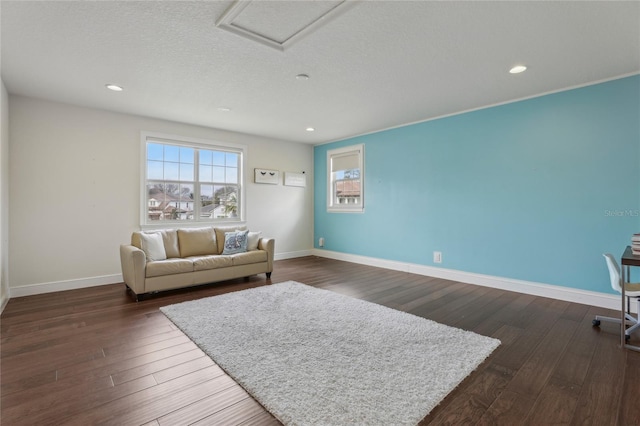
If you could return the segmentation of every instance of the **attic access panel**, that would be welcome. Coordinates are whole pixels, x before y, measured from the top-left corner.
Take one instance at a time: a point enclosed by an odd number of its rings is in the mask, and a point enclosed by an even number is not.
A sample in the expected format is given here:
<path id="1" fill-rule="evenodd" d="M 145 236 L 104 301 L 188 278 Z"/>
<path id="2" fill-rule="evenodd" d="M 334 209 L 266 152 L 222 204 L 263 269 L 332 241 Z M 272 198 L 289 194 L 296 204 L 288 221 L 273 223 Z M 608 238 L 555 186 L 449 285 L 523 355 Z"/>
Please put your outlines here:
<path id="1" fill-rule="evenodd" d="M 250 0 L 236 0 L 216 23 L 219 28 L 282 51 L 332 19 L 356 3 L 348 0 L 320 1 L 272 1 Z"/>

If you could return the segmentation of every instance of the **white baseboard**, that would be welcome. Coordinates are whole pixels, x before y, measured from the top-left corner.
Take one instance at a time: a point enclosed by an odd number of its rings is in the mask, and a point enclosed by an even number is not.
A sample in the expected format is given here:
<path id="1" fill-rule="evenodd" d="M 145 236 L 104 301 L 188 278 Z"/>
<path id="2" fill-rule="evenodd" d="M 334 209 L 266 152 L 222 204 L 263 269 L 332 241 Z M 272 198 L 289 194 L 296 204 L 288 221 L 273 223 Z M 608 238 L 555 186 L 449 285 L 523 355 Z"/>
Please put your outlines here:
<path id="1" fill-rule="evenodd" d="M 449 269 L 389 260 L 318 249 L 279 253 L 274 256 L 275 260 L 282 260 L 312 255 L 366 265 L 466 283 L 560 300 L 590 305 L 619 311 L 621 307 L 620 296 L 613 294 L 609 294 L 533 282 L 467 272 Z M 124 282 L 121 273 L 103 276 L 35 284 L 9 288 L 9 296 L 2 302 L 0 313 L 11 297 L 18 297 L 111 284 Z M 636 313 L 636 304 L 631 304 L 632 312 Z"/>
<path id="2" fill-rule="evenodd" d="M 301 257 L 309 256 L 313 255 L 313 250 L 303 250 L 301 251 L 290 252 L 278 253 L 274 254 L 274 260 L 281 260 L 294 258 Z"/>
<path id="3" fill-rule="evenodd" d="M 0 302 L 0 315 L 4 310 L 9 301 L 9 297 L 7 294 L 7 297 L 2 298 L 2 299 Z"/>
<path id="4" fill-rule="evenodd" d="M 112 274 L 114 275 L 109 275 L 78 279 L 44 283 L 34 284 L 10 288 L 10 297 L 18 297 L 62 291 L 96 286 L 119 283 L 123 283 L 123 278 L 121 274 Z"/>
<path id="5" fill-rule="evenodd" d="M 594 306 L 621 311 L 621 299 L 619 295 L 596 292 L 553 285 L 468 272 L 376 258 L 318 249 L 314 249 L 312 254 L 317 256 L 400 271 L 449 280 L 538 296 Z M 631 307 L 632 312 L 637 313 L 637 304 L 633 303 Z"/>
<path id="6" fill-rule="evenodd" d="M 124 282 L 121 274 L 110 275 L 70 280 L 34 284 L 10 288 L 9 298 L 14 297 L 18 297 L 62 291 L 111 284 Z M 274 255 L 274 260 L 280 260 L 308 256 L 312 255 L 312 250 L 278 253 Z"/>

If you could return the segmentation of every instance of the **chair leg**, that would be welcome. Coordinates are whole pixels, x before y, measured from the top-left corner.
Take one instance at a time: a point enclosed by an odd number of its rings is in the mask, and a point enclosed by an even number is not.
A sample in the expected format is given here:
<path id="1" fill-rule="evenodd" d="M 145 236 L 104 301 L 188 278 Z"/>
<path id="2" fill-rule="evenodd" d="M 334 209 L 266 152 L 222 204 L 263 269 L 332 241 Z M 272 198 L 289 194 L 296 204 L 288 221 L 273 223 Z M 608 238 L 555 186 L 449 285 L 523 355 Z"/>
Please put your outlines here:
<path id="1" fill-rule="evenodd" d="M 639 297 L 635 299 L 637 300 L 637 305 L 638 317 L 636 318 L 632 317 L 630 313 L 626 315 L 627 318 L 633 325 L 625 330 L 625 335 L 628 336 L 637 331 L 640 331 L 640 297 Z M 629 312 L 630 310 L 630 305 L 629 307 Z"/>
<path id="2" fill-rule="evenodd" d="M 602 321 L 612 323 L 621 324 L 621 319 L 618 317 L 611 317 L 596 315 L 592 323 L 593 326 L 598 327 Z M 625 313 L 625 326 L 634 326 L 638 324 L 638 320 L 629 313 Z"/>
<path id="3" fill-rule="evenodd" d="M 631 334 L 637 331 L 640 331 L 640 297 L 636 298 L 637 302 L 637 306 L 638 316 L 634 317 L 631 313 L 630 306 L 630 299 L 632 298 L 627 298 L 627 312 L 625 312 L 626 325 L 629 325 L 630 327 L 625 329 L 625 336 L 626 340 L 630 339 Z M 596 320 L 594 320 L 592 324 L 596 325 Z M 616 322 L 620 323 L 620 319 Z"/>
<path id="4" fill-rule="evenodd" d="M 632 326 L 626 329 L 625 333 L 626 335 L 630 335 L 635 332 L 638 331 L 640 331 L 640 323 L 637 323 Z"/>
<path id="5" fill-rule="evenodd" d="M 597 315 L 596 315 L 594 321 L 593 319 L 593 324 L 598 326 L 601 321 L 608 322 L 616 323 L 620 324 L 621 323 L 621 319 L 619 318 L 615 318 Z"/>
<path id="6" fill-rule="evenodd" d="M 637 302 L 637 306 L 638 316 L 634 317 L 630 312 L 630 298 L 627 298 L 627 312 L 625 312 L 625 326 L 631 326 L 625 329 L 625 335 L 628 340 L 631 334 L 635 332 L 640 331 L 640 297 L 636 298 Z M 592 322 L 593 326 L 599 326 L 601 321 L 610 322 L 614 323 L 621 324 L 621 319 L 596 315 L 594 320 Z"/>

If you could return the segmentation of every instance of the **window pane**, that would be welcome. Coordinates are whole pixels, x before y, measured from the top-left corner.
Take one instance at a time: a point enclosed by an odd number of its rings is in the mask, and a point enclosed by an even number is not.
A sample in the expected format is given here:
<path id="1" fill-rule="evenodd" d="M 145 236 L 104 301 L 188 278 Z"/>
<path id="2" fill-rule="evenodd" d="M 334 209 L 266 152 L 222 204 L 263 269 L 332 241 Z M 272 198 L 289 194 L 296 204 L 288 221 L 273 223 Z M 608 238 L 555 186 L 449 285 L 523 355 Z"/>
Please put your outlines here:
<path id="1" fill-rule="evenodd" d="M 223 167 L 213 167 L 213 181 L 216 182 L 225 182 L 225 168 Z"/>
<path id="2" fill-rule="evenodd" d="M 238 166 L 238 159 L 239 157 L 237 153 L 226 153 L 226 161 L 225 165 L 227 166 L 236 167 Z"/>
<path id="3" fill-rule="evenodd" d="M 210 165 L 214 164 L 211 162 L 213 161 L 212 156 L 212 151 L 208 150 L 200 150 L 199 153 L 199 160 L 200 164 Z"/>
<path id="4" fill-rule="evenodd" d="M 360 171 L 357 167 L 353 169 L 349 169 L 345 170 L 342 171 L 343 177 L 343 178 L 348 179 L 358 179 L 360 176 Z"/>
<path id="5" fill-rule="evenodd" d="M 340 180 L 336 180 L 334 187 L 335 201 L 339 204 L 358 204 L 361 195 L 360 190 L 360 179 L 354 179 L 352 180 L 348 179 L 344 179 Z"/>
<path id="6" fill-rule="evenodd" d="M 163 209 L 166 206 L 165 201 L 165 196 L 164 192 L 162 188 L 163 184 L 147 184 L 147 214 L 148 220 L 155 221 L 164 220 Z"/>
<path id="7" fill-rule="evenodd" d="M 172 183 L 161 183 L 156 186 L 158 191 L 162 191 L 165 200 L 170 200 L 174 199 L 179 196 L 179 185 Z"/>
<path id="8" fill-rule="evenodd" d="M 167 184 L 167 206 L 164 210 L 165 217 L 171 220 L 192 220 L 193 218 L 194 203 L 193 196 L 193 185 L 187 185 L 181 184 L 179 185 Z"/>
<path id="9" fill-rule="evenodd" d="M 201 162 L 199 169 L 199 180 L 202 182 L 213 182 L 212 177 L 213 169 L 211 166 L 207 165 L 202 165 L 202 163 Z"/>
<path id="10" fill-rule="evenodd" d="M 182 163 L 186 163 L 193 164 L 194 162 L 194 148 L 180 147 L 180 162 Z"/>
<path id="11" fill-rule="evenodd" d="M 163 159 L 163 145 L 159 144 L 149 143 L 147 145 L 147 159 L 149 160 L 162 161 Z"/>
<path id="12" fill-rule="evenodd" d="M 178 163 L 165 163 L 164 166 L 164 179 L 167 180 L 173 180 L 175 181 L 179 179 L 179 167 Z"/>
<path id="13" fill-rule="evenodd" d="M 180 197 L 182 202 L 187 202 L 192 203 L 194 200 L 194 185 L 192 184 L 180 184 Z M 192 207 L 192 204 L 189 206 Z"/>
<path id="14" fill-rule="evenodd" d="M 169 145 L 164 145 L 164 161 L 179 162 L 179 158 L 180 148 L 175 146 Z"/>
<path id="15" fill-rule="evenodd" d="M 205 185 L 200 185 L 201 190 L 200 192 L 202 201 L 203 200 L 209 200 L 213 201 L 214 199 L 214 185 L 210 185 L 204 184 Z"/>
<path id="16" fill-rule="evenodd" d="M 200 217 L 203 218 L 214 218 L 214 215 L 216 206 L 214 198 L 214 185 L 200 185 L 200 196 L 201 200 Z"/>
<path id="17" fill-rule="evenodd" d="M 228 183 L 234 183 L 234 184 L 238 182 L 238 169 L 236 168 L 227 167 L 226 172 L 226 178 L 225 182 Z"/>
<path id="18" fill-rule="evenodd" d="M 194 179 L 194 166 L 193 164 L 189 164 L 181 163 L 180 166 L 180 180 L 183 181 L 193 181 Z"/>
<path id="19" fill-rule="evenodd" d="M 222 203 L 226 217 L 230 218 L 234 218 L 238 217 L 238 197 L 237 188 L 234 188 L 232 191 L 227 193 L 227 196 L 223 203 Z"/>
<path id="20" fill-rule="evenodd" d="M 163 163 L 159 161 L 148 161 L 147 170 L 147 179 L 156 180 L 163 180 Z"/>
<path id="21" fill-rule="evenodd" d="M 239 190 L 237 186 L 229 185 L 222 186 L 217 184 L 214 188 L 214 202 L 216 206 L 214 213 L 214 218 L 233 218 L 238 217 L 239 211 Z"/>
<path id="22" fill-rule="evenodd" d="M 212 153 L 213 159 L 212 164 L 215 165 L 224 166 L 225 164 L 225 152 L 213 151 Z"/>
<path id="23" fill-rule="evenodd" d="M 147 186 L 147 205 L 148 219 L 152 221 L 167 220 L 189 220 L 193 219 L 194 200 L 193 199 L 193 185 L 158 183 L 149 183 Z"/>

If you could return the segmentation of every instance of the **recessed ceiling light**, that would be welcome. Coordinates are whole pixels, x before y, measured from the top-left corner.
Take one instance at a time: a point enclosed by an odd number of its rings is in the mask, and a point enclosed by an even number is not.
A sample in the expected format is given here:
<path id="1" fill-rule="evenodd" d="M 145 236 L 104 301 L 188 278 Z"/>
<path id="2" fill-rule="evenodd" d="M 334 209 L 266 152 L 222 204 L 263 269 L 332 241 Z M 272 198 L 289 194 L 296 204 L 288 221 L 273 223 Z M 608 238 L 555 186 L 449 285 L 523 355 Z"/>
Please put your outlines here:
<path id="1" fill-rule="evenodd" d="M 298 74 L 297 76 L 296 74 L 296 79 L 299 80 L 307 80 L 311 77 L 307 74 Z"/>
<path id="2" fill-rule="evenodd" d="M 315 130 L 315 128 L 311 127 L 307 127 L 305 130 L 308 132 L 314 132 Z"/>
<path id="3" fill-rule="evenodd" d="M 231 110 L 231 108 L 227 107 L 218 107 L 217 110 L 221 112 L 230 112 Z"/>
<path id="4" fill-rule="evenodd" d="M 105 87 L 113 91 L 119 91 L 117 92 L 123 91 L 123 87 L 113 84 L 106 84 Z"/>
<path id="5" fill-rule="evenodd" d="M 512 74 L 516 74 L 524 72 L 527 68 L 526 66 L 522 65 L 517 65 L 513 67 L 508 71 Z"/>

